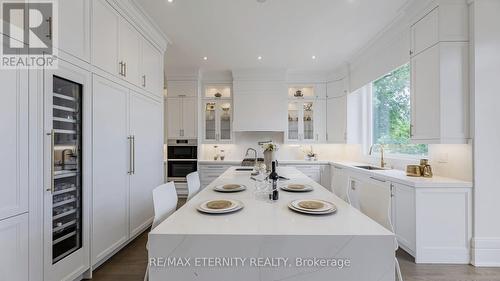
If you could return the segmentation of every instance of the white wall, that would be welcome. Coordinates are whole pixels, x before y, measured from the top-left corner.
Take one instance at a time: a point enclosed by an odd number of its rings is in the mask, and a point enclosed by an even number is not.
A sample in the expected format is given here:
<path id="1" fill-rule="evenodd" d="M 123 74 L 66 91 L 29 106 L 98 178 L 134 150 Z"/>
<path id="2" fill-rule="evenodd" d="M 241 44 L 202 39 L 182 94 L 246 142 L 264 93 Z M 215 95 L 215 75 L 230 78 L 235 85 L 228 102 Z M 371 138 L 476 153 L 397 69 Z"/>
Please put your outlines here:
<path id="1" fill-rule="evenodd" d="M 499 202 L 500 196 L 499 164 L 500 154 L 500 135 L 499 114 L 500 94 L 498 85 L 500 76 L 500 0 L 477 0 L 472 3 L 471 21 L 473 32 L 472 62 L 471 66 L 472 76 L 472 92 L 474 100 L 472 111 L 473 116 L 474 154 L 474 217 L 473 264 L 481 266 L 500 266 L 500 206 Z"/>

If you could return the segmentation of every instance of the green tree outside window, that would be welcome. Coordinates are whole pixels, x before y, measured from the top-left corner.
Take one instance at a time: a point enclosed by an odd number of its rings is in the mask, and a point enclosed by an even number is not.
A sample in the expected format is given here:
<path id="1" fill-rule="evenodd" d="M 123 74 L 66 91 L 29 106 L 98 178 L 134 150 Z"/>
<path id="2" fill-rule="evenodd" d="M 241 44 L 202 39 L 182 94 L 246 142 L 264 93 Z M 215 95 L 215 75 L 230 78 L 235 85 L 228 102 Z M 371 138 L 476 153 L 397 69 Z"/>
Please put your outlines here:
<path id="1" fill-rule="evenodd" d="M 372 118 L 373 124 L 372 130 L 373 144 L 384 144 L 388 153 L 396 154 L 427 155 L 428 151 L 428 146 L 424 144 L 410 144 L 410 126 L 411 122 L 410 101 L 410 65 L 406 64 L 373 82 L 372 87 L 372 104 L 373 114 Z"/>

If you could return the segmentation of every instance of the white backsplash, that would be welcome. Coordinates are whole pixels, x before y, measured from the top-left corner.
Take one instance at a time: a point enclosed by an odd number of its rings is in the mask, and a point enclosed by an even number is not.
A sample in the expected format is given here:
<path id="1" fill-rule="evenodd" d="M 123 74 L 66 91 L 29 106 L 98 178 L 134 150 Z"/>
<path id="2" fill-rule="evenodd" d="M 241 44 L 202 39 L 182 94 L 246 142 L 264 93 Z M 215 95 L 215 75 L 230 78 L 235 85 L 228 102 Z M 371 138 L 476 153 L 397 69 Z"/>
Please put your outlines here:
<path id="1" fill-rule="evenodd" d="M 235 139 L 233 144 L 204 144 L 200 145 L 200 159 L 205 160 L 212 160 L 215 153 L 214 145 L 218 146 L 219 150 L 225 150 L 225 160 L 241 160 L 245 157 L 245 153 L 248 148 L 252 148 L 256 149 L 258 153 L 258 157 L 263 157 L 263 153 L 262 148 L 257 145 L 258 141 L 264 141 L 271 140 L 278 144 L 277 158 L 283 160 L 304 160 L 305 155 L 305 151 L 310 149 L 310 145 L 302 145 L 284 144 L 284 134 L 280 132 L 241 132 L 235 134 Z M 429 154 L 427 158 L 429 159 L 435 175 L 470 181 L 472 180 L 472 146 L 468 144 L 445 144 L 441 145 L 429 145 Z M 353 161 L 378 165 L 380 160 L 378 156 L 369 156 L 364 153 L 361 145 L 323 144 L 315 144 L 311 146 L 318 156 L 318 160 L 349 161 Z M 407 164 L 418 164 L 420 159 L 396 159 L 387 157 L 386 161 L 390 167 L 401 170 L 405 170 Z"/>

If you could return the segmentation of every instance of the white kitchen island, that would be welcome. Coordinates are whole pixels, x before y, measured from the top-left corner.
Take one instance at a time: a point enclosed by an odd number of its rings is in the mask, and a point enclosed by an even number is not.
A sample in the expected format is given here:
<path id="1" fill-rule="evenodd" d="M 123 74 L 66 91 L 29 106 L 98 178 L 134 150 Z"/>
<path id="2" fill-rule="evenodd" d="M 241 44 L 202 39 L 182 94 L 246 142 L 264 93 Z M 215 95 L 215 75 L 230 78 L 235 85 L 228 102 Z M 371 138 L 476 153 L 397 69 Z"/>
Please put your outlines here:
<path id="1" fill-rule="evenodd" d="M 276 202 L 272 203 L 256 195 L 255 182 L 250 179 L 250 172 L 238 172 L 233 166 L 152 231 L 149 235 L 149 249 L 150 281 L 179 280 L 228 281 L 284 280 L 303 281 L 337 280 L 350 281 L 391 281 L 395 279 L 394 260 L 394 235 L 390 232 L 291 166 L 279 168 L 278 173 L 291 179 L 287 183 L 301 183 L 313 186 L 315 191 L 303 193 L 291 193 L 280 190 L 280 199 Z M 287 206 L 291 200 L 308 198 L 327 200 L 337 205 L 337 212 L 331 215 L 315 216 L 301 214 L 291 211 Z M 209 215 L 198 212 L 196 208 L 199 204 L 211 199 L 237 199 L 244 203 L 245 207 L 236 213 L 220 215 Z M 231 183 L 245 184 L 248 190 L 236 193 L 219 193 L 212 190 L 215 185 Z"/>

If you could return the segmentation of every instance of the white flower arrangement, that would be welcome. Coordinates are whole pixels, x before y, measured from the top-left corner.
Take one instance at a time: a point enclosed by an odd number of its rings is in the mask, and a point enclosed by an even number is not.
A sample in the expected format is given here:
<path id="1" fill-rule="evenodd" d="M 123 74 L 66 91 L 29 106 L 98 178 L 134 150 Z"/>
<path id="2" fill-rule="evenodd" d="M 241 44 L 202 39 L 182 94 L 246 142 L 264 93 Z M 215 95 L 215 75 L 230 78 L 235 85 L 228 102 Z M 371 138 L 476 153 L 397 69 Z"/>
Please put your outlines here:
<path id="1" fill-rule="evenodd" d="M 264 151 L 277 151 L 279 149 L 277 144 L 271 142 L 269 143 L 262 144 L 262 147 Z"/>

